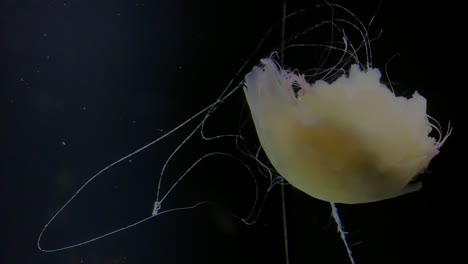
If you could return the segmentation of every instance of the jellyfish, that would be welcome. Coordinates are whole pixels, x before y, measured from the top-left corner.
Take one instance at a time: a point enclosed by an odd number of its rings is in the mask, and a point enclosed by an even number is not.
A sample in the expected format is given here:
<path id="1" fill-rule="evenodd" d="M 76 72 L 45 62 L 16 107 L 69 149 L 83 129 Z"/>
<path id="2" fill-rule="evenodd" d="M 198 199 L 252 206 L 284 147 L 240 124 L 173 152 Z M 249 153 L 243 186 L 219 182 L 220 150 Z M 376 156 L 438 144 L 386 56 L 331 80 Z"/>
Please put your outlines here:
<path id="1" fill-rule="evenodd" d="M 355 48 L 335 21 L 331 20 L 318 24 L 310 29 L 328 24 L 342 34 L 342 46 L 321 45 L 327 49 L 341 52 L 342 56 L 332 67 L 319 69 L 324 78 L 310 82 L 305 74 L 296 69 L 292 70 L 278 62 L 276 56 L 288 48 L 295 47 L 288 42 L 282 43 L 282 48 L 273 52 L 245 75 L 239 85 L 229 84 L 215 101 L 157 139 L 110 164 L 88 179 L 51 218 L 41 231 L 36 246 L 44 252 L 54 252 L 84 245 L 133 227 L 161 215 L 182 210 L 191 210 L 206 202 L 200 202 L 181 208 L 165 208 L 165 200 L 190 171 L 195 166 L 209 156 L 221 155 L 239 159 L 221 152 L 215 152 L 205 155 L 189 167 L 165 193 L 159 190 L 167 165 L 188 140 L 198 131 L 204 139 L 214 139 L 230 135 L 207 138 L 203 133 L 204 124 L 215 110 L 236 91 L 243 89 L 260 144 L 274 169 L 280 176 L 294 187 L 313 197 L 330 203 L 335 221 L 351 262 L 355 262 L 335 203 L 352 204 L 375 202 L 414 192 L 421 188 L 421 183 L 411 181 L 419 174 L 424 172 L 449 136 L 451 131 L 450 124 L 445 136 L 439 123 L 426 113 L 426 99 L 416 91 L 411 98 L 399 96 L 389 87 L 381 81 L 381 71 L 373 66 L 367 27 L 359 21 L 355 25 L 345 20 L 339 20 L 355 29 L 362 37 L 362 44 Z M 157 189 L 157 196 L 152 210 L 148 210 L 148 216 L 121 228 L 82 242 L 55 249 L 41 248 L 41 239 L 47 228 L 84 188 L 104 172 L 166 138 L 182 127 L 203 116 L 202 120 L 168 157 L 161 171 Z M 257 188 L 254 205 L 248 217 L 238 218 L 247 224 L 254 223 L 259 195 Z M 271 169 L 254 155 L 250 156 L 271 173 Z M 365 61 L 361 63 L 358 54 L 361 50 L 365 50 Z M 333 8 L 337 7 L 357 18 L 346 9 L 338 5 L 328 5 Z M 268 191 L 281 181 L 271 181 Z M 430 136 L 432 129 L 439 133 L 437 138 Z M 246 64 L 238 71 L 243 71 Z M 309 33 L 309 29 L 301 34 Z"/>

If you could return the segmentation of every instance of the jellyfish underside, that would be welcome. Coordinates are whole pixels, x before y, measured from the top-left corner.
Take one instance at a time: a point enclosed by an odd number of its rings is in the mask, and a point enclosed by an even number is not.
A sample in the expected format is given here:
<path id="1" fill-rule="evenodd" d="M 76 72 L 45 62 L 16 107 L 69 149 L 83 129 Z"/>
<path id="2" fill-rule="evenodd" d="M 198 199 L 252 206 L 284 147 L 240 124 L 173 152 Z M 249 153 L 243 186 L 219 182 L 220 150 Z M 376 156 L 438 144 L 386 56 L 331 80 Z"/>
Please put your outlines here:
<path id="1" fill-rule="evenodd" d="M 262 65 L 256 67 L 246 76 L 244 89 L 261 145 L 275 169 L 294 186 L 311 196 L 329 202 L 351 204 L 373 202 L 391 198 L 421 189 L 420 183 L 408 183 L 418 174 L 424 171 L 430 161 L 438 152 L 437 141 L 428 135 L 432 129 L 426 114 L 426 99 L 415 91 L 411 98 L 398 97 L 380 81 L 381 74 L 378 69 L 370 68 L 362 71 L 357 64 L 351 65 L 348 74 L 344 74 L 333 82 L 317 81 L 310 85 L 303 76 L 291 71 L 283 70 L 272 58 L 261 59 Z"/>

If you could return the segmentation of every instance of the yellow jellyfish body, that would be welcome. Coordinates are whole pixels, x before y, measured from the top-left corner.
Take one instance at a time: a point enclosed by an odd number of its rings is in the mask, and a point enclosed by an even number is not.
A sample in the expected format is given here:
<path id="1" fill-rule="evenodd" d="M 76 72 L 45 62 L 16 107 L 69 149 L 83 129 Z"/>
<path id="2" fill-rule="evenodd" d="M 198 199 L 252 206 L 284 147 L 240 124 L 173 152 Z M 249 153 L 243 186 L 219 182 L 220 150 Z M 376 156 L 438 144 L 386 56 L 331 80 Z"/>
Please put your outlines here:
<path id="1" fill-rule="evenodd" d="M 420 184 L 408 184 L 417 174 L 423 172 L 431 160 L 438 152 L 438 142 L 428 135 L 432 129 L 426 114 L 426 99 L 415 91 L 412 98 L 398 97 L 385 85 L 380 82 L 381 73 L 378 69 L 370 68 L 362 71 L 358 65 L 351 65 L 349 71 L 331 83 L 320 81 L 310 84 L 296 71 L 283 70 L 273 59 L 268 58 L 260 60 L 262 65 L 254 67 L 252 71 L 246 75 L 244 90 L 261 144 L 271 163 L 280 174 L 294 186 L 313 197 L 329 202 L 350 204 L 372 202 L 395 197 L 407 193 L 416 191 L 421 188 Z"/>

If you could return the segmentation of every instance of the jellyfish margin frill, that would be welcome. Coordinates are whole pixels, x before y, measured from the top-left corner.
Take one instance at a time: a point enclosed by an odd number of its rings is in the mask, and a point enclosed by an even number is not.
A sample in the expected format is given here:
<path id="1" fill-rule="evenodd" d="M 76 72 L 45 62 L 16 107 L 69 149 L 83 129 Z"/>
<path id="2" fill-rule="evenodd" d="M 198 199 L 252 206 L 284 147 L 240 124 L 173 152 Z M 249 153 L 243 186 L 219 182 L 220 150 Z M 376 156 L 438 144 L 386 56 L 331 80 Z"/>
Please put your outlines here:
<path id="1" fill-rule="evenodd" d="M 417 175 L 425 170 L 443 142 L 429 136 L 432 127 L 426 114 L 426 99 L 416 92 L 409 98 L 397 96 L 384 84 L 380 82 L 381 74 L 377 68 L 370 68 L 363 70 L 356 64 L 351 65 L 349 71 L 330 83 L 320 80 L 310 84 L 296 71 L 284 70 L 277 62 L 270 58 L 266 58 L 245 77 L 244 90 L 260 142 L 270 161 L 279 174 L 295 187 L 315 198 L 329 202 L 351 204 L 373 202 L 391 198 L 419 190 L 422 183 L 408 183 Z"/>

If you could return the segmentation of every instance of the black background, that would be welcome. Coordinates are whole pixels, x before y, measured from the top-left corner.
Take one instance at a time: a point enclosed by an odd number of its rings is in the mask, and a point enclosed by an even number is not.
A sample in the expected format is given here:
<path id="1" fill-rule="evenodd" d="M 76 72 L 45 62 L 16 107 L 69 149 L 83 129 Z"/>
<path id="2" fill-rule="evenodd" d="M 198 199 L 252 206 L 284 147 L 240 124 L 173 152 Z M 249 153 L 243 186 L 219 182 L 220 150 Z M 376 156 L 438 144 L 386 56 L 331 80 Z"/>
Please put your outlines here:
<path id="1" fill-rule="evenodd" d="M 165 204 L 168 208 L 191 205 L 202 200 L 217 201 L 215 205 L 160 216 L 134 228 L 85 246 L 54 253 L 42 253 L 36 247 L 36 240 L 42 228 L 61 205 L 92 175 L 105 166 L 166 132 L 215 100 L 232 78 L 238 83 L 243 78 L 234 76 L 245 61 L 266 56 L 280 41 L 279 27 L 275 27 L 257 53 L 252 53 L 266 32 L 282 18 L 282 1 L 132 1 L 114 0 L 88 1 L 1 0 L 0 5 L 0 239 L 0 263 L 285 263 L 279 188 L 272 189 L 257 224 L 248 227 L 230 215 L 246 216 L 252 203 L 254 186 L 251 175 L 236 160 L 219 157 L 209 158 L 194 169 L 172 194 Z M 397 92 L 408 96 L 416 89 L 428 99 L 428 112 L 445 126 L 450 119 L 455 131 L 429 168 L 431 172 L 421 177 L 424 187 L 420 192 L 377 203 L 339 207 L 351 244 L 361 242 L 353 247 L 356 263 L 463 263 L 464 214 L 463 167 L 466 155 L 463 122 L 466 103 L 463 97 L 466 86 L 466 28 L 463 24 L 466 8 L 448 2 L 372 1 L 331 1 L 344 5 L 366 23 L 375 14 L 375 20 L 370 32 L 376 36 L 381 28 L 384 32 L 374 44 L 374 66 L 381 68 L 394 54 L 400 54 L 390 62 L 389 71 Z M 113 168 L 93 182 L 49 227 L 42 241 L 43 248 L 56 248 L 79 242 L 137 221 L 151 214 L 160 169 L 165 159 L 190 130 L 184 129 L 140 155 Z M 329 205 L 309 197 L 289 186 L 286 192 L 290 263 L 348 263 L 345 250 L 330 219 Z M 185 146 L 169 168 L 163 183 L 164 190 L 199 157 L 212 151 L 236 152 L 232 138 L 203 143 L 198 137 Z M 244 122 L 250 120 L 243 94 L 239 91 L 217 111 L 206 127 L 207 134 L 237 133 Z M 290 37 L 301 26 L 310 26 L 329 16 L 324 13 L 322 18 L 303 16 L 285 25 Z M 313 10 L 318 1 L 287 1 L 288 14 L 302 9 Z M 242 132 L 252 135 L 251 123 Z M 246 75 L 252 64 L 239 74 Z"/>

